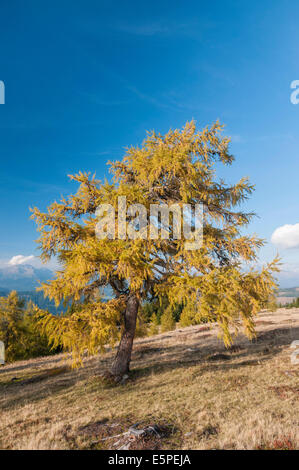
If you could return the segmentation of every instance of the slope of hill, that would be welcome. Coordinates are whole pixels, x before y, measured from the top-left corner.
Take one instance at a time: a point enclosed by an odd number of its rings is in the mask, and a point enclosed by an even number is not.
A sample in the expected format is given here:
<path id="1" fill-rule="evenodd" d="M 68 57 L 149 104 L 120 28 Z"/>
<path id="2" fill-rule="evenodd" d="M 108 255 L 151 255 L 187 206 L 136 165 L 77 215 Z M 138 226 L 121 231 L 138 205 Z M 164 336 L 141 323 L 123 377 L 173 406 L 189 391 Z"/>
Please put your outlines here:
<path id="1" fill-rule="evenodd" d="M 289 288 L 279 289 L 277 297 L 277 302 L 283 305 L 287 303 L 290 303 L 299 296 L 299 287 L 292 287 L 294 288 Z"/>
<path id="2" fill-rule="evenodd" d="M 279 295 L 281 296 L 298 297 L 299 297 L 299 287 L 294 287 L 290 288 L 284 288 L 279 289 Z"/>
<path id="3" fill-rule="evenodd" d="M 257 320 L 257 338 L 253 343 L 240 334 L 231 350 L 226 350 L 218 338 L 216 325 L 194 326 L 135 341 L 131 376 L 123 385 L 113 386 L 99 376 L 111 363 L 115 351 L 108 350 L 103 356 L 85 359 L 85 367 L 78 370 L 68 369 L 62 355 L 15 363 L 0 369 L 0 407 L 1 411 L 0 432 L 0 448 L 5 449 L 89 449 L 118 448 L 141 449 L 299 449 L 299 429 L 298 425 L 299 407 L 299 365 L 291 364 L 291 341 L 299 339 L 299 309 L 280 309 L 274 313 L 262 312 Z M 141 423 L 142 427 L 155 424 L 159 427 L 159 433 L 147 438 L 138 438 L 126 433 L 134 423 Z"/>

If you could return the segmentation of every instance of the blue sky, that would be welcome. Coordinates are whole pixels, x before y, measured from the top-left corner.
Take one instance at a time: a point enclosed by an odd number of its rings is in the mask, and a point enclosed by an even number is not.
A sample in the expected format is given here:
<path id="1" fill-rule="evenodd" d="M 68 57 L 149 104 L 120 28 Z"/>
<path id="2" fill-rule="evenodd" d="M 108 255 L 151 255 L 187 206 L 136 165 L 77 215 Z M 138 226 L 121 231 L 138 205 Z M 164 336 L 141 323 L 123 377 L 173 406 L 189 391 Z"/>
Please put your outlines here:
<path id="1" fill-rule="evenodd" d="M 231 1 L 109 1 L 1 1 L 0 56 L 0 78 L 5 84 L 5 105 L 0 105 L 0 154 L 1 158 L 0 189 L 1 210 L 0 259 L 3 263 L 17 255 L 29 256 L 37 253 L 34 240 L 37 236 L 34 223 L 29 218 L 29 206 L 36 205 L 43 209 L 55 199 L 74 191 L 77 187 L 68 181 L 67 175 L 81 170 L 95 172 L 100 179 L 107 174 L 106 160 L 122 158 L 124 147 L 140 143 L 149 129 L 166 132 L 171 127 L 180 127 L 188 120 L 195 118 L 201 127 L 219 118 L 226 126 L 226 133 L 232 136 L 232 152 L 236 157 L 236 163 L 223 173 L 229 182 L 247 175 L 256 186 L 256 190 L 247 207 L 260 215 L 249 228 L 269 242 L 260 255 L 261 262 L 271 260 L 278 248 L 269 240 L 277 227 L 299 223 L 299 107 L 290 103 L 291 81 L 299 79 L 298 26 L 299 3 L 295 0 Z M 299 284 L 299 239 L 294 248 L 278 249 L 285 263 L 281 279 L 282 285 Z"/>

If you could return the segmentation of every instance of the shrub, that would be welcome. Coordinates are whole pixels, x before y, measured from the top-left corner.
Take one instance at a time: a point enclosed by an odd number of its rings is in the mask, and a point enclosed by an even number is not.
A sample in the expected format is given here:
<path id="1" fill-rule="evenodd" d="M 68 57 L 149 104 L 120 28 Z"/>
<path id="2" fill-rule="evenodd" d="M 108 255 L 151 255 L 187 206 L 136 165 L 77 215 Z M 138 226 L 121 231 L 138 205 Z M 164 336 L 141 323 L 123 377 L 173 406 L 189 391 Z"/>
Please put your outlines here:
<path id="1" fill-rule="evenodd" d="M 174 330 L 176 326 L 176 324 L 175 320 L 173 316 L 173 312 L 171 306 L 170 306 L 166 308 L 161 317 L 161 332 L 164 332 Z"/>
<path id="2" fill-rule="evenodd" d="M 151 336 L 159 333 L 159 321 L 158 317 L 156 313 L 155 312 L 152 316 L 150 324 L 149 323 L 148 335 Z"/>

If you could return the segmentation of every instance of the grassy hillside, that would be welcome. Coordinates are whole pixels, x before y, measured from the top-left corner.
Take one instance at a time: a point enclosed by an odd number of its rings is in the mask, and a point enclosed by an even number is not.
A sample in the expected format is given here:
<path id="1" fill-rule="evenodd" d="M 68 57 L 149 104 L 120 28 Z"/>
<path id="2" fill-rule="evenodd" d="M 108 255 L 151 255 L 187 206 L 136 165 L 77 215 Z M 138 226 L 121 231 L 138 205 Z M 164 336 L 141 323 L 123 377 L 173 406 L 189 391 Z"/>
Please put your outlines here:
<path id="1" fill-rule="evenodd" d="M 104 356 L 86 359 L 84 368 L 73 371 L 69 369 L 62 355 L 15 363 L 0 369 L 0 448 L 5 449 L 117 449 L 121 448 L 180 449 L 288 449 L 299 448 L 299 365 L 290 364 L 291 341 L 299 338 L 299 309 L 280 309 L 275 313 L 263 312 L 257 320 L 258 337 L 252 344 L 242 335 L 238 336 L 233 348 L 226 351 L 218 337 L 216 325 L 189 327 L 149 338 L 140 339 L 135 342 L 132 366 L 132 376 L 122 385 L 113 386 L 99 376 L 111 362 L 114 352 L 109 350 Z M 126 434 L 130 427 L 138 422 L 141 427 L 157 424 L 157 431 L 147 437 L 136 438 L 133 434 Z"/>

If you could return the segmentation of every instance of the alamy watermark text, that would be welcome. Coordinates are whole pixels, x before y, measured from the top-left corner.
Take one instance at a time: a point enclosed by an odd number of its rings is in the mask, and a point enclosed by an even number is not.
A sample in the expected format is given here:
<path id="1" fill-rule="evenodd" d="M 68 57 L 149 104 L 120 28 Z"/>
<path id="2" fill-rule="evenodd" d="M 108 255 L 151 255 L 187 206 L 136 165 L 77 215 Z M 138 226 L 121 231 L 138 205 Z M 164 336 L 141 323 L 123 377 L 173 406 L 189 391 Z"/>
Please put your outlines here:
<path id="1" fill-rule="evenodd" d="M 5 87 L 4 82 L 0 80 L 0 104 L 5 104 Z"/>
<path id="2" fill-rule="evenodd" d="M 127 206 L 126 196 L 118 196 L 117 219 L 117 229 L 116 226 L 116 211 L 113 205 L 107 203 L 99 205 L 96 211 L 96 216 L 98 220 L 96 226 L 96 235 L 98 239 L 113 239 L 117 238 L 121 240 L 129 239 L 133 240 L 142 239 L 146 239 L 157 240 L 159 237 L 165 240 L 170 238 L 178 240 L 184 238 L 184 248 L 187 250 L 194 250 L 198 249 L 202 246 L 203 238 L 203 204 L 197 204 L 193 205 L 184 203 L 174 203 L 170 205 L 164 204 L 149 204 L 149 214 L 146 207 L 142 204 L 137 203 Z"/>

